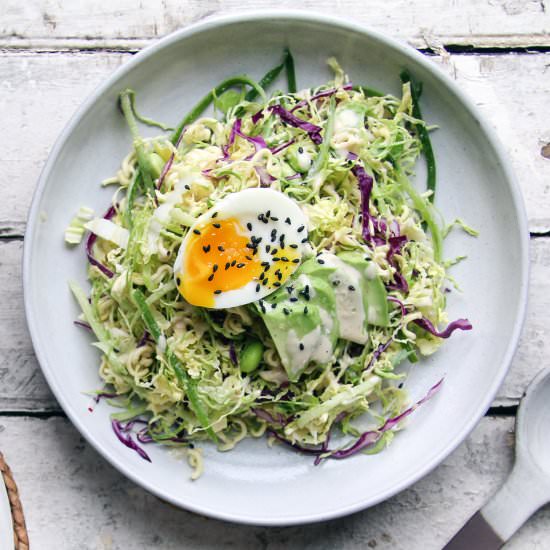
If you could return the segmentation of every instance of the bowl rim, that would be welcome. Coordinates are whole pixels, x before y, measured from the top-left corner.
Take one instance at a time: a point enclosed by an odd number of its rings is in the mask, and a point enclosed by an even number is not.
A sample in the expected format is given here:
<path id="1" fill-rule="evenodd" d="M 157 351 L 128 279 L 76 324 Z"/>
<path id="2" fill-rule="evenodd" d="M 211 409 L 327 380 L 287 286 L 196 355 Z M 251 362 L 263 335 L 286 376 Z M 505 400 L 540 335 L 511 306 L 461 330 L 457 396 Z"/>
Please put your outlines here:
<path id="1" fill-rule="evenodd" d="M 485 414 L 509 370 L 519 339 L 526 315 L 529 273 L 529 232 L 526 212 L 521 191 L 507 155 L 495 132 L 484 119 L 473 102 L 452 79 L 415 49 L 404 42 L 373 29 L 368 26 L 345 18 L 297 9 L 258 9 L 241 11 L 225 15 L 213 15 L 175 31 L 143 49 L 118 68 L 91 93 L 72 116 L 56 140 L 39 177 L 28 214 L 23 253 L 23 288 L 25 313 L 33 347 L 42 371 L 56 399 L 73 424 L 95 450 L 122 474 L 160 499 L 187 510 L 221 520 L 251 525 L 278 526 L 312 523 L 340 517 L 362 510 L 380 503 L 409 487 L 429 473 L 463 442 Z M 521 264 L 520 271 L 519 301 L 511 337 L 508 343 L 500 369 L 484 399 L 449 445 L 420 468 L 412 476 L 370 499 L 361 500 L 336 507 L 323 513 L 310 514 L 306 512 L 292 517 L 251 516 L 183 502 L 164 493 L 146 480 L 142 479 L 127 469 L 124 461 L 111 454 L 84 426 L 77 413 L 64 398 L 64 392 L 55 382 L 38 334 L 38 321 L 33 314 L 33 305 L 30 297 L 31 261 L 31 249 L 39 218 L 39 209 L 50 174 L 65 143 L 91 107 L 112 84 L 148 58 L 180 41 L 202 32 L 242 22 L 280 20 L 289 20 L 315 23 L 351 31 L 370 37 L 424 68 L 435 78 L 454 93 L 471 116 L 479 122 L 480 128 L 493 150 L 502 170 L 509 188 L 518 225 L 524 237 L 519 239 Z"/>

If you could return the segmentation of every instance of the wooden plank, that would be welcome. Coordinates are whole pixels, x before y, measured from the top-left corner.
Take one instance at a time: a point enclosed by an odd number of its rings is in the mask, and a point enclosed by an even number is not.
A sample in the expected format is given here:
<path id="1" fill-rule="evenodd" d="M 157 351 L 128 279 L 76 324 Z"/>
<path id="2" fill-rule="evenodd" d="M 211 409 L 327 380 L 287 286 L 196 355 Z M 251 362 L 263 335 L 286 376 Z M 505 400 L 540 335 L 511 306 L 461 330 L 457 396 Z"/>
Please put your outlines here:
<path id="1" fill-rule="evenodd" d="M 0 25 L 0 40 L 7 46 L 23 42 L 31 44 L 34 39 L 46 39 L 52 45 L 55 39 L 99 39 L 102 43 L 117 40 L 124 46 L 125 39 L 153 39 L 211 15 L 235 13 L 243 9 L 288 8 L 299 8 L 341 17 L 346 17 L 406 40 L 418 47 L 424 47 L 435 41 L 444 43 L 494 47 L 550 45 L 549 25 L 550 16 L 547 12 L 547 0 L 464 0 L 460 2 L 453 0 L 436 0 L 412 2 L 405 0 L 358 2 L 354 0 L 308 0 L 298 3 L 292 0 L 250 0 L 244 4 L 239 0 L 187 0 L 184 5 L 178 0 L 151 0 L 137 4 L 132 0 L 116 0 L 99 4 L 93 0 L 43 0 L 39 2 L 20 2 L 16 0 L 4 0 Z"/>
<path id="2" fill-rule="evenodd" d="M 44 419 L 0 417 L 3 430 L 0 436 L 2 450 L 14 473 L 24 507 L 31 544 L 38 545 L 43 550 L 56 550 L 60 548 L 89 548 L 109 550 L 123 548 L 201 549 L 208 550 L 269 548 L 275 550 L 313 548 L 318 549 L 434 550 L 440 549 L 469 516 L 480 507 L 501 484 L 511 469 L 513 454 L 513 418 L 485 418 L 469 438 L 435 471 L 406 491 L 371 509 L 330 522 L 286 528 L 247 527 L 211 520 L 176 508 L 160 501 L 126 479 L 100 457 L 78 434 L 65 418 Z M 535 515 L 515 536 L 506 548 L 510 550 L 525 550 L 545 548 L 550 538 L 550 508 L 546 507 Z M 29 449 L 29 440 L 40 453 L 40 463 Z M 186 476 L 187 466 L 182 464 L 182 476 Z"/>
<path id="3" fill-rule="evenodd" d="M 0 241 L 0 317 L 0 411 L 51 410 L 59 410 L 56 402 L 47 387 L 33 353 L 32 347 L 24 319 L 21 282 L 21 265 L 22 241 Z M 531 260 L 532 264 L 530 302 L 527 321 L 519 347 L 510 372 L 493 405 L 498 407 L 516 405 L 529 381 L 545 365 L 550 352 L 550 335 L 547 330 L 550 307 L 550 281 L 547 275 L 550 269 L 550 239 L 543 238 L 531 240 Z"/>
<path id="4" fill-rule="evenodd" d="M 0 55 L 0 118 L 3 124 L 3 131 L 0 135 L 0 181 L 4 182 L 0 213 L 0 235 L 22 234 L 33 190 L 41 169 L 54 142 L 73 112 L 89 93 L 108 75 L 129 58 L 129 54 L 113 53 L 88 54 L 46 53 L 40 55 L 25 53 Z M 495 55 L 471 56 L 457 55 L 430 58 L 451 74 L 485 114 L 501 138 L 515 166 L 526 201 L 532 231 L 546 231 L 550 229 L 550 160 L 541 156 L 541 148 L 550 141 L 550 133 L 546 122 L 550 116 L 550 105 L 545 99 L 547 91 L 550 87 L 549 54 L 529 55 Z"/>

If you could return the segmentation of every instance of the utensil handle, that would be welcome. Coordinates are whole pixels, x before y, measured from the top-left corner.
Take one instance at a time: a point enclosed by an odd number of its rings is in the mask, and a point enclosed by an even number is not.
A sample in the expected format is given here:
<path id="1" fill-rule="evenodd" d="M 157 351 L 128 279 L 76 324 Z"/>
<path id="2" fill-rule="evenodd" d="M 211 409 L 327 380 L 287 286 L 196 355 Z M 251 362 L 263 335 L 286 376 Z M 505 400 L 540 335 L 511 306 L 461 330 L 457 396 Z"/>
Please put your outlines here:
<path id="1" fill-rule="evenodd" d="M 446 545 L 443 550 L 497 550 L 505 543 L 493 529 L 483 516 L 480 510 L 474 514 L 453 538 Z"/>
<path id="2" fill-rule="evenodd" d="M 537 509 L 548 501 L 549 494 L 548 485 L 541 481 L 540 473 L 535 472 L 531 466 L 525 463 L 516 463 L 509 477 L 501 488 L 487 503 L 480 511 L 476 512 L 444 548 L 444 550 L 498 550 Z"/>
<path id="3" fill-rule="evenodd" d="M 485 505 L 481 510 L 482 515 L 500 537 L 506 542 L 534 512 L 549 500 L 550 494 L 549 485 L 546 481 L 546 476 L 530 461 L 517 457 L 515 465 L 509 477 L 500 489 Z"/>

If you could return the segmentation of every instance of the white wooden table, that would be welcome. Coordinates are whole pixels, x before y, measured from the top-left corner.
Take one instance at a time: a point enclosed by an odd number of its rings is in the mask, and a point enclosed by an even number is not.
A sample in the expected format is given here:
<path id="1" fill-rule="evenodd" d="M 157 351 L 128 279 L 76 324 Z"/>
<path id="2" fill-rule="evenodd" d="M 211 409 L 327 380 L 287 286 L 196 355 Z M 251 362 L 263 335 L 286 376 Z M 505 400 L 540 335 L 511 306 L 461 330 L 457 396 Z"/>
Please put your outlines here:
<path id="1" fill-rule="evenodd" d="M 546 363 L 550 348 L 550 159 L 550 118 L 550 1 L 546 0 L 335 0 L 279 1 L 205 0 L 32 0 L 0 0 L 0 448 L 12 467 L 24 505 L 32 548 L 45 550 L 74 549 L 209 548 L 422 549 L 438 549 L 497 488 L 510 470 L 513 458 L 513 428 L 518 401 L 528 381 Z M 20 267 L 27 211 L 39 172 L 58 133 L 89 92 L 136 51 L 169 32 L 214 13 L 232 12 L 242 8 L 299 7 L 348 16 L 406 41 L 425 52 L 435 64 L 442 66 L 478 105 L 500 135 L 516 167 L 527 207 L 531 233 L 531 284 L 529 314 L 520 345 L 508 377 L 491 408 L 468 439 L 440 467 L 416 485 L 379 506 L 343 519 L 310 526 L 270 529 L 227 524 L 178 510 L 160 501 L 125 479 L 86 444 L 63 414 L 44 381 L 32 349 L 24 318 Z M 537 513 L 508 544 L 507 549 L 550 549 L 550 506 Z"/>

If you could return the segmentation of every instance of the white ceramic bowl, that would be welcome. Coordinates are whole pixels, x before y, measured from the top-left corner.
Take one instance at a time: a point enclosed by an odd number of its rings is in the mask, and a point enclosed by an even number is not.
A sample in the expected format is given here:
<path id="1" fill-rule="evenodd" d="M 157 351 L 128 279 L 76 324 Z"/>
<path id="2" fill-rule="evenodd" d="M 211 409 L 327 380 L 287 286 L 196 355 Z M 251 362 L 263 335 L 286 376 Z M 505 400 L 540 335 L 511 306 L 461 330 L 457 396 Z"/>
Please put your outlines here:
<path id="1" fill-rule="evenodd" d="M 278 525 L 317 521 L 344 515 L 377 503 L 404 489 L 433 469 L 466 437 L 489 406 L 506 373 L 517 342 L 525 310 L 527 283 L 527 227 L 521 197 L 502 149 L 469 100 L 434 65 L 412 49 L 354 23 L 302 12 L 277 11 L 235 15 L 201 22 L 169 36 L 140 53 L 118 70 L 84 103 L 56 143 L 40 179 L 30 213 L 24 253 L 24 279 L 26 312 L 35 350 L 50 387 L 73 423 L 99 452 L 129 478 L 171 503 L 212 517 L 254 524 Z M 461 216 L 481 232 L 477 240 L 455 231 L 444 245 L 447 258 L 466 253 L 469 259 L 452 270 L 464 293 L 449 294 L 450 318 L 468 316 L 475 328 L 470 333 L 455 333 L 435 356 L 413 367 L 408 383 L 413 398 L 419 396 L 443 374 L 447 377 L 441 393 L 414 414 L 408 427 L 396 437 L 389 449 L 376 456 L 358 456 L 313 467 L 310 459 L 279 446 L 269 449 L 264 440 L 243 442 L 231 453 L 219 453 L 206 445 L 204 475 L 198 482 L 190 482 L 184 465 L 163 448 L 148 449 L 152 457 L 151 465 L 119 443 L 110 428 L 108 405 L 98 406 L 93 414 L 88 412 L 89 399 L 81 392 L 99 387 L 97 350 L 90 346 L 90 337 L 72 325 L 79 311 L 69 292 L 66 280 L 75 279 L 86 287 L 86 261 L 82 249 L 70 250 L 63 244 L 63 230 L 80 205 L 89 205 L 101 212 L 109 202 L 112 190 L 99 189 L 99 181 L 113 174 L 131 146 L 130 134 L 117 109 L 117 91 L 129 86 L 137 90 L 141 112 L 175 124 L 204 92 L 229 75 L 246 72 L 257 78 L 278 62 L 287 44 L 294 54 L 300 88 L 325 82 L 331 76 L 324 61 L 334 54 L 355 82 L 399 94 L 399 71 L 406 67 L 425 84 L 422 103 L 425 119 L 441 128 L 432 134 L 438 165 L 437 205 L 448 220 Z"/>

